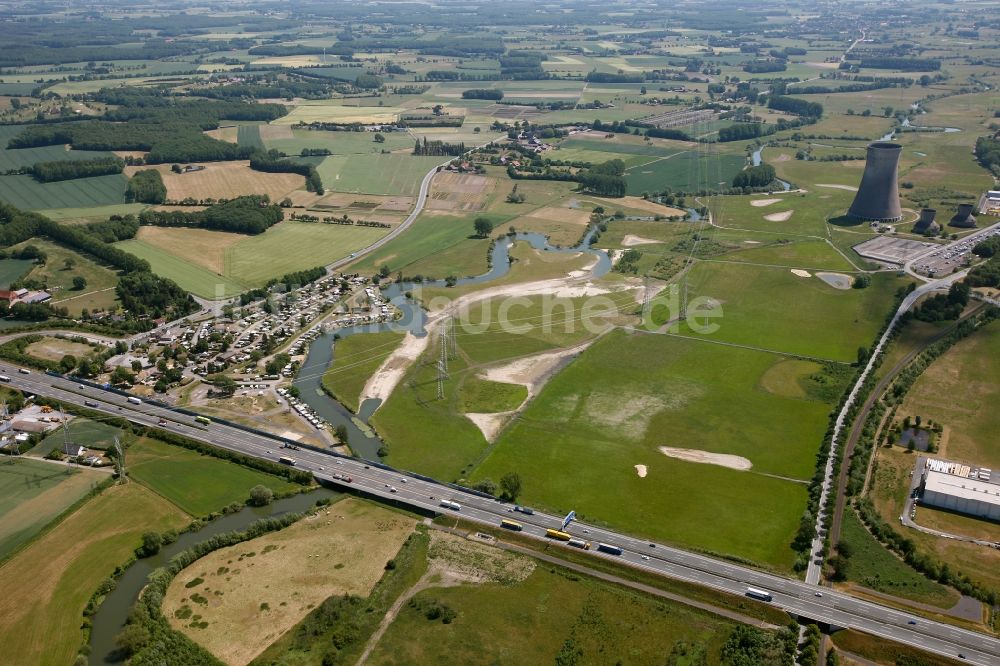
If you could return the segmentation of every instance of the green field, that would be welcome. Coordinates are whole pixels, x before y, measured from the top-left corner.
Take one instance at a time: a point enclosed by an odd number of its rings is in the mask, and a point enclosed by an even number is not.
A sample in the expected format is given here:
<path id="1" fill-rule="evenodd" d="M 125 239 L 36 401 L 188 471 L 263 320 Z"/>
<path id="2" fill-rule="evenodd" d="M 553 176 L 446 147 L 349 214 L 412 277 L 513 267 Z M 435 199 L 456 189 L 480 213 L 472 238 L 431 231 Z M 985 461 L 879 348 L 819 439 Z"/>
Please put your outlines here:
<path id="1" fill-rule="evenodd" d="M 468 413 L 490 413 L 501 412 L 515 409 L 522 404 L 528 396 L 528 390 L 524 385 L 490 381 L 474 376 L 466 379 L 461 388 L 461 411 Z"/>
<path id="2" fill-rule="evenodd" d="M 271 139 L 265 142 L 268 149 L 276 149 L 290 155 L 299 155 L 302 150 L 310 148 L 327 148 L 335 155 L 369 154 L 412 148 L 414 139 L 407 132 L 388 132 L 384 134 L 385 143 L 375 143 L 373 132 L 336 132 L 294 129 L 292 139 Z"/>
<path id="3" fill-rule="evenodd" d="M 268 229 L 265 233 L 248 237 L 227 249 L 225 264 L 225 275 L 233 280 L 251 286 L 259 286 L 271 279 L 291 272 L 331 263 L 371 244 L 388 233 L 389 229 L 359 226 L 301 223 L 287 221 Z"/>
<path id="4" fill-rule="evenodd" d="M 234 502 L 242 503 L 248 498 L 250 488 L 259 484 L 265 485 L 277 493 L 294 489 L 298 486 L 278 477 L 148 438 L 141 438 L 127 449 L 127 466 L 131 477 L 167 499 L 192 516 L 204 516 L 221 509 Z"/>
<path id="5" fill-rule="evenodd" d="M 78 208 L 123 203 L 128 178 L 121 174 L 110 175 L 46 183 L 40 183 L 30 176 L 24 175 L 10 175 L 0 176 L 0 199 L 24 210 L 32 210 L 56 208 Z"/>
<path id="6" fill-rule="evenodd" d="M 774 243 L 772 238 L 767 238 L 767 244 L 755 245 L 744 245 L 745 249 L 725 254 L 723 261 L 737 261 L 750 263 L 830 271 L 853 272 L 854 268 L 845 258 L 825 241 L 817 240 L 800 240 L 781 243 Z"/>
<path id="7" fill-rule="evenodd" d="M 0 172 L 5 172 L 31 166 L 39 162 L 68 161 L 80 161 L 101 158 L 112 157 L 113 153 L 102 151 L 68 150 L 63 145 L 56 145 L 33 148 L 15 149 L 5 149 L 6 141 L 0 135 Z"/>
<path id="8" fill-rule="evenodd" d="M 83 506 L 49 532 L 17 554 L 0 568 L 0 576 L 4 581 L 4 594 L 0 596 L 0 635 L 4 636 L 4 662 L 12 664 L 71 664 L 78 649 L 84 640 L 82 613 L 88 601 L 100 584 L 113 573 L 116 567 L 132 556 L 144 532 L 181 528 L 191 520 L 167 501 L 136 482 L 109 488 Z"/>
<path id="9" fill-rule="evenodd" d="M 260 129 L 258 125 L 240 125 L 237 129 L 237 145 L 250 147 L 263 150 L 265 146 L 260 134 Z"/>
<path id="10" fill-rule="evenodd" d="M 625 174 L 628 185 L 628 194 L 638 196 L 645 192 L 656 192 L 666 190 L 694 191 L 723 183 L 727 186 L 747 162 L 742 155 L 721 154 L 708 158 L 708 166 L 704 166 L 706 158 L 693 150 L 678 154 L 630 165 Z"/>
<path id="11" fill-rule="evenodd" d="M 858 347 L 871 345 L 890 310 L 895 292 L 904 282 L 890 274 L 874 274 L 870 288 L 841 290 L 833 288 L 816 277 L 804 278 L 792 274 L 789 269 L 764 267 L 732 263 L 728 264 L 700 262 L 687 275 L 690 308 L 694 298 L 715 299 L 722 308 L 713 308 L 705 300 L 699 309 L 722 314 L 704 323 L 718 325 L 718 330 L 705 334 L 706 339 L 722 341 L 846 362 L 855 360 Z M 691 329 L 686 324 L 681 330 L 687 335 Z"/>
<path id="12" fill-rule="evenodd" d="M 244 291 L 246 287 L 235 281 L 216 274 L 205 268 L 187 261 L 165 250 L 140 240 L 133 239 L 117 243 L 116 246 L 150 263 L 152 269 L 157 275 L 173 280 L 182 288 L 198 296 L 209 298 L 230 297 Z"/>
<path id="13" fill-rule="evenodd" d="M 340 402 L 356 414 L 359 407 L 359 396 L 366 382 L 398 345 L 403 337 L 402 333 L 391 331 L 350 335 L 335 342 L 334 359 L 324 374 L 323 385 Z"/>
<path id="14" fill-rule="evenodd" d="M 0 259 L 0 288 L 8 289 L 11 283 L 26 275 L 30 271 L 34 265 L 34 260 L 16 259 L 8 259 Z"/>
<path id="15" fill-rule="evenodd" d="M 52 520 L 86 494 L 95 485 L 107 477 L 102 473 L 87 469 L 74 469 L 56 464 L 24 458 L 13 460 L 6 459 L 0 460 L 0 562 L 6 559 L 12 551 L 35 536 Z"/>
<path id="16" fill-rule="evenodd" d="M 64 434 L 65 427 L 57 430 L 48 435 L 35 447 L 31 451 L 31 455 L 43 457 L 51 451 L 62 446 L 65 440 L 72 444 L 98 450 L 106 450 L 114 447 L 114 438 L 121 436 L 121 430 L 113 426 L 83 418 L 75 418 L 70 423 L 66 434 Z"/>
<path id="17" fill-rule="evenodd" d="M 271 228 L 262 234 L 244 237 L 225 248 L 223 276 L 184 258 L 187 247 L 177 247 L 176 252 L 136 239 L 120 242 L 117 246 L 151 263 L 154 273 L 173 280 L 184 289 L 204 298 L 229 297 L 288 273 L 331 263 L 369 245 L 388 233 L 389 229 L 372 227 L 305 223 L 286 221 Z"/>
<path id="18" fill-rule="evenodd" d="M 460 216 L 424 214 L 419 217 L 407 231 L 353 265 L 351 269 L 366 273 L 375 273 L 383 264 L 388 265 L 393 272 L 402 271 L 406 277 L 421 275 L 440 279 L 450 275 L 460 276 L 478 275 L 487 272 L 489 241 L 473 237 L 472 216 Z M 502 224 L 495 217 L 497 225 Z"/>
<path id="19" fill-rule="evenodd" d="M 847 508 L 844 513 L 840 543 L 840 559 L 847 563 L 844 567 L 848 580 L 879 592 L 939 606 L 950 609 L 958 600 L 959 594 L 952 589 L 931 580 L 909 567 L 897 556 L 886 549 L 868 532 L 853 510 Z"/>
<path id="20" fill-rule="evenodd" d="M 602 338 L 544 387 L 472 475 L 473 480 L 496 479 L 515 469 L 524 481 L 524 502 L 559 512 L 574 509 L 587 519 L 629 532 L 701 549 L 735 555 L 779 569 L 789 569 L 795 556 L 789 546 L 805 505 L 806 487 L 831 404 L 803 397 L 797 386 L 767 381 L 769 372 L 785 363 L 774 355 L 652 334 L 630 334 L 618 330 Z M 662 454 L 659 445 L 741 456 L 753 463 L 752 471 L 740 471 L 717 465 L 687 462 Z M 647 477 L 639 477 L 634 465 L 646 465 Z M 800 375 L 812 369 L 798 368 Z"/>
<path id="21" fill-rule="evenodd" d="M 405 605 L 379 642 L 367 663 L 391 665 L 410 663 L 483 663 L 486 654 L 490 664 L 586 664 L 719 663 L 722 646 L 735 624 L 730 621 L 674 603 L 546 566 L 538 566 L 527 579 L 511 585 L 491 584 L 425 589 L 416 595 L 412 604 Z M 458 614 L 450 624 L 429 620 L 419 608 L 436 602 L 443 604 Z"/>
<path id="22" fill-rule="evenodd" d="M 331 191 L 380 195 L 415 195 L 423 178 L 429 170 L 448 161 L 448 157 L 427 157 L 402 154 L 377 154 L 373 155 L 336 155 L 325 158 L 317 168 L 325 187 Z"/>

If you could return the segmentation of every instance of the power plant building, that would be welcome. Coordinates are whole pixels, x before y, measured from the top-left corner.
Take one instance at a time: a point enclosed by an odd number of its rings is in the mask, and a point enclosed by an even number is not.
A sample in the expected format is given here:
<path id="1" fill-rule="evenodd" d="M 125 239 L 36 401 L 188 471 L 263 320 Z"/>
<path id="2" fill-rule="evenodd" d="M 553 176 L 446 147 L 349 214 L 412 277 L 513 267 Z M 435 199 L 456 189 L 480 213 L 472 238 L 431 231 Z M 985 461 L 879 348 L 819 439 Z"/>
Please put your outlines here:
<path id="1" fill-rule="evenodd" d="M 1000 484 L 992 481 L 992 471 L 984 468 L 973 468 L 969 466 L 941 460 L 928 459 L 924 469 L 922 481 L 923 491 L 921 499 L 922 504 L 991 520 L 1000 521 Z"/>
<path id="2" fill-rule="evenodd" d="M 882 222 L 896 222 L 903 218 L 898 191 L 898 165 L 902 148 L 900 144 L 885 142 L 875 142 L 868 145 L 864 173 L 857 193 L 848 211 L 849 216 L 864 220 Z"/>
<path id="3" fill-rule="evenodd" d="M 940 225 L 935 221 L 936 213 L 936 209 L 927 208 L 923 208 L 920 212 L 919 218 L 913 229 L 914 233 L 931 235 L 935 235 L 939 233 L 941 229 Z"/>
<path id="4" fill-rule="evenodd" d="M 977 224 L 976 218 L 972 215 L 974 206 L 971 204 L 960 204 L 956 213 L 949 222 L 949 226 L 961 228 L 975 228 Z"/>

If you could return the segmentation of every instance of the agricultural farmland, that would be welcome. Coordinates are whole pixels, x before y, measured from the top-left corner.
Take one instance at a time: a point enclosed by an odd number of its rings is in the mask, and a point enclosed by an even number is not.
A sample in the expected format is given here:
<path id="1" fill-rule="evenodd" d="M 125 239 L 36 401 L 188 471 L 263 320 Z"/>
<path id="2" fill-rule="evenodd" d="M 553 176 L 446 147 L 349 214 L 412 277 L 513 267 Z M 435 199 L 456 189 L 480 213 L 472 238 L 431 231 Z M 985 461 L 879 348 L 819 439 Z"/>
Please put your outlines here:
<path id="1" fill-rule="evenodd" d="M 82 208 L 123 203 L 127 179 L 123 174 L 108 175 L 45 183 L 40 183 L 30 176 L 24 175 L 8 175 L 0 176 L 0 199 L 24 210 L 31 210 L 61 208 Z"/>
<path id="2" fill-rule="evenodd" d="M 230 199 L 239 196 L 256 194 L 268 196 L 277 203 L 292 192 L 303 188 L 305 181 L 304 176 L 288 173 L 266 173 L 250 169 L 248 160 L 238 162 L 216 162 L 203 164 L 204 170 L 178 174 L 172 171 L 170 165 L 160 165 L 153 167 L 160 173 L 167 190 L 167 198 L 172 201 L 216 199 Z M 127 167 L 126 174 L 130 176 L 138 170 L 150 167 Z"/>

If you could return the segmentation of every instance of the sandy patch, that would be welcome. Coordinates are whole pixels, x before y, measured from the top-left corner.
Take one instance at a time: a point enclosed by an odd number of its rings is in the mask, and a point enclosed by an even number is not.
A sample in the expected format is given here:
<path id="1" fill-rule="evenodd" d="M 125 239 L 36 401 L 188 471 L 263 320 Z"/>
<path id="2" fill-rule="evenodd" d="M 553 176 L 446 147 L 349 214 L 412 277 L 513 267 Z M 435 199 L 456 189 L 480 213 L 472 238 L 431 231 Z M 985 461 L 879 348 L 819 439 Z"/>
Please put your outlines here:
<path id="1" fill-rule="evenodd" d="M 490 381 L 524 385 L 528 390 L 528 396 L 525 403 L 538 394 L 544 384 L 558 369 L 565 362 L 581 353 L 593 343 L 593 339 L 574 347 L 538 354 L 518 359 L 505 364 L 488 368 L 483 371 L 480 376 Z"/>
<path id="2" fill-rule="evenodd" d="M 750 200 L 750 205 L 754 207 L 764 207 L 780 201 L 782 200 L 778 198 L 768 198 L 764 199 Z"/>
<path id="3" fill-rule="evenodd" d="M 769 214 L 764 216 L 764 220 L 775 222 L 781 222 L 786 221 L 792 217 L 794 210 L 789 210 L 781 212 Z"/>
<path id="4" fill-rule="evenodd" d="M 634 467 L 638 476 L 641 478 L 645 478 L 647 475 L 647 465 L 637 464 Z"/>
<path id="5" fill-rule="evenodd" d="M 333 595 L 351 594 L 366 597 L 383 574 L 385 563 L 395 555 L 414 526 L 414 520 L 375 505 L 348 498 L 283 530 L 213 552 L 184 569 L 170 585 L 163 601 L 163 612 L 171 624 L 230 665 L 246 664 L 294 625 L 314 607 Z M 202 616 L 197 626 L 192 615 Z"/>
<path id="6" fill-rule="evenodd" d="M 136 151 L 123 150 L 119 151 L 112 151 L 114 155 L 123 159 L 131 157 L 132 158 L 144 158 L 148 153 L 145 151 Z"/>
<path id="7" fill-rule="evenodd" d="M 659 449 L 664 455 L 689 462 L 708 464 L 712 464 L 742 471 L 746 471 L 752 468 L 752 462 L 744 457 L 728 454 L 711 453 L 706 451 L 662 446 Z"/>
<path id="8" fill-rule="evenodd" d="M 465 416 L 471 420 L 480 430 L 487 441 L 493 443 L 503 428 L 509 421 L 511 417 L 517 413 L 516 411 L 507 411 L 509 412 L 489 413 L 466 413 Z"/>
<path id="9" fill-rule="evenodd" d="M 829 184 L 817 183 L 816 186 L 821 187 L 828 188 L 837 189 L 854 192 L 858 192 L 858 187 L 846 185 L 836 184 Z"/>
<path id="10" fill-rule="evenodd" d="M 762 243 L 760 241 L 748 240 L 743 240 L 745 241 L 741 241 L 745 244 L 749 244 L 753 245 L 760 244 Z"/>
<path id="11" fill-rule="evenodd" d="M 816 276 L 835 289 L 844 290 L 848 290 L 852 288 L 853 280 L 851 276 L 845 274 L 829 272 L 817 272 Z"/>
<path id="12" fill-rule="evenodd" d="M 384 403 L 389 397 L 402 378 L 408 368 L 423 352 L 428 346 L 430 335 L 429 329 L 427 334 L 419 338 L 408 331 L 399 346 L 390 354 L 379 368 L 368 380 L 359 398 L 359 404 L 370 398 L 379 399 Z"/>
<path id="13" fill-rule="evenodd" d="M 606 427 L 620 437 L 636 440 L 643 436 L 653 415 L 668 407 L 667 401 L 659 396 L 636 393 L 626 393 L 595 390 L 585 397 L 582 417 L 591 422 Z"/>
<path id="14" fill-rule="evenodd" d="M 799 277 L 808 278 L 813 277 L 808 271 L 800 269 L 791 269 L 791 273 Z"/>
<path id="15" fill-rule="evenodd" d="M 784 162 L 789 161 L 792 159 L 790 155 L 786 153 L 782 153 L 775 158 L 772 162 Z"/>
<path id="16" fill-rule="evenodd" d="M 657 244 L 663 242 L 658 240 L 646 238 L 632 234 L 628 234 L 624 236 L 621 244 L 626 247 L 649 244 Z"/>

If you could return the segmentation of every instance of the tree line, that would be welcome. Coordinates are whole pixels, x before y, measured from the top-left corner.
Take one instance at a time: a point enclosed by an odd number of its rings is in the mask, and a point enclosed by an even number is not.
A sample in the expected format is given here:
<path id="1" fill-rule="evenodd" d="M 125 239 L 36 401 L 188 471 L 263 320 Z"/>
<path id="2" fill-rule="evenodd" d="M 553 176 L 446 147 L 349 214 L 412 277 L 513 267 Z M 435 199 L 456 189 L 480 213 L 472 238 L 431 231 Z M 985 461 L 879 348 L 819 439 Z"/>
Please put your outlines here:
<path id="1" fill-rule="evenodd" d="M 134 202 L 156 204 L 161 204 L 166 201 L 167 189 L 158 170 L 154 169 L 146 169 L 136 172 L 130 179 L 126 188 L 125 197 L 126 202 L 130 203 Z"/>
<path id="2" fill-rule="evenodd" d="M 272 226 L 283 220 L 283 212 L 280 206 L 271 203 L 268 195 L 248 195 L 235 198 L 226 202 L 213 205 L 201 211 L 186 212 L 182 211 L 145 210 L 139 214 L 139 223 L 147 226 L 191 227 L 253 235 L 262 233 Z"/>
<path id="3" fill-rule="evenodd" d="M 305 177 L 307 190 L 321 195 L 326 192 L 320 176 L 314 165 L 303 162 L 298 162 L 284 158 L 282 154 L 274 149 L 265 153 L 260 151 L 253 153 L 250 157 L 250 168 L 262 172 L 296 173 Z"/>
<path id="4" fill-rule="evenodd" d="M 67 160 L 36 163 L 27 170 L 37 181 L 44 183 L 99 176 L 122 173 L 124 166 L 124 160 L 111 156 L 87 160 Z"/>

